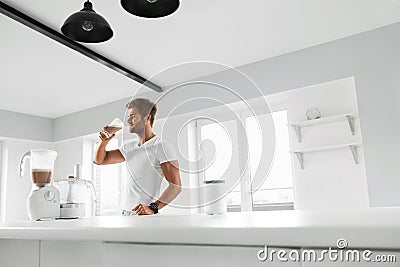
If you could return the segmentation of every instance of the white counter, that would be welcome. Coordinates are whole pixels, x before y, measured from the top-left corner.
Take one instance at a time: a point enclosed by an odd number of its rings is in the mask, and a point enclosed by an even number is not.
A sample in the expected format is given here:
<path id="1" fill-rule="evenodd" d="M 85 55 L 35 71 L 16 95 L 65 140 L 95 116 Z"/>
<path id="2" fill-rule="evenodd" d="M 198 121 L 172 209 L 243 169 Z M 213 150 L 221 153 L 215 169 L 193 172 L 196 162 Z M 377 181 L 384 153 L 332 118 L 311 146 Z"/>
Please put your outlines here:
<path id="1" fill-rule="evenodd" d="M 0 239 L 60 240 L 130 242 L 135 243 L 227 245 L 298 247 L 321 247 L 336 246 L 336 242 L 340 237 L 347 240 L 349 247 L 360 248 L 375 248 L 400 249 L 400 208 L 376 208 L 361 211 L 338 211 L 332 212 L 310 211 L 280 211 L 241 213 L 231 213 L 211 216 L 202 214 L 186 215 L 123 216 L 107 217 L 98 217 L 87 219 L 46 221 L 36 222 L 30 221 L 7 223 L 0 224 Z"/>

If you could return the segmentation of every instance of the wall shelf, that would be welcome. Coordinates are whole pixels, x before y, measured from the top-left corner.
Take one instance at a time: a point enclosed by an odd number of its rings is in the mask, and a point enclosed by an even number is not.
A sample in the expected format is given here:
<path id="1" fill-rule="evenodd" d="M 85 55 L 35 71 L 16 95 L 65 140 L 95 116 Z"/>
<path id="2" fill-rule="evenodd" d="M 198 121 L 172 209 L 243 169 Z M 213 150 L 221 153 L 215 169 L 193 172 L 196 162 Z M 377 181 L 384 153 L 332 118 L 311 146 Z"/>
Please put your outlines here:
<path id="1" fill-rule="evenodd" d="M 347 120 L 351 133 L 353 136 L 355 134 L 354 125 L 354 119 L 358 116 L 354 113 L 348 113 L 350 114 L 345 114 L 327 117 L 311 120 L 301 121 L 288 124 L 294 129 L 298 142 L 301 143 L 302 141 L 301 127 L 306 127 L 323 124 L 339 121 L 343 120 Z"/>
<path id="2" fill-rule="evenodd" d="M 299 150 L 291 151 L 291 153 L 295 154 L 297 158 L 300 165 L 301 169 L 304 169 L 304 154 L 318 152 L 347 148 L 351 151 L 355 164 L 358 164 L 358 154 L 357 147 L 361 146 L 361 144 L 359 143 L 346 143 L 348 144 L 344 144 L 329 146 L 319 147 L 304 149 Z"/>

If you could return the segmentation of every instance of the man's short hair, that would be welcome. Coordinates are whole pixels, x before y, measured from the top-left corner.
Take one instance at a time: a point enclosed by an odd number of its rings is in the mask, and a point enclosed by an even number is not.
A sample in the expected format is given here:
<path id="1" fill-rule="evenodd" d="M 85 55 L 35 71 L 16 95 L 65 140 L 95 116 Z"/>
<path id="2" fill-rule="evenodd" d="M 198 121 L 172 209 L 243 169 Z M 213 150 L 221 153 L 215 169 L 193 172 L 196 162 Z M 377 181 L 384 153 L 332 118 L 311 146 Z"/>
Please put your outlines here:
<path id="1" fill-rule="evenodd" d="M 129 109 L 133 107 L 137 109 L 140 114 L 143 118 L 147 115 L 150 114 L 150 123 L 152 127 L 153 125 L 155 116 L 157 112 L 157 105 L 148 99 L 142 98 L 137 98 L 130 101 L 130 102 L 126 104 L 126 108 Z"/>

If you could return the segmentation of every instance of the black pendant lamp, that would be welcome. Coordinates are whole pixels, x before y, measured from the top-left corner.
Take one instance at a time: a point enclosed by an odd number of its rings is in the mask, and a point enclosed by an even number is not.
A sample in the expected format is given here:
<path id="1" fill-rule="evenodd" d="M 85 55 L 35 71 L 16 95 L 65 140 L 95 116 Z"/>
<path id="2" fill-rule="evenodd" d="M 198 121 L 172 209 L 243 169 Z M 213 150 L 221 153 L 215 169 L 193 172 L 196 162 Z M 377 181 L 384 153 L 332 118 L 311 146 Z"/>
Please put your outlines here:
<path id="1" fill-rule="evenodd" d="M 179 0 L 121 0 L 121 4 L 124 9 L 128 12 L 132 14 L 140 17 L 149 18 L 157 18 L 167 16 L 175 12 L 178 8 L 180 3 Z"/>
<path id="2" fill-rule="evenodd" d="M 80 11 L 75 13 L 68 17 L 61 28 L 62 33 L 72 39 L 76 41 L 87 43 L 98 43 L 103 42 L 109 40 L 113 36 L 113 32 L 108 22 L 101 16 L 94 11 L 92 7 L 92 3 L 88 1 L 84 3 L 84 8 Z"/>

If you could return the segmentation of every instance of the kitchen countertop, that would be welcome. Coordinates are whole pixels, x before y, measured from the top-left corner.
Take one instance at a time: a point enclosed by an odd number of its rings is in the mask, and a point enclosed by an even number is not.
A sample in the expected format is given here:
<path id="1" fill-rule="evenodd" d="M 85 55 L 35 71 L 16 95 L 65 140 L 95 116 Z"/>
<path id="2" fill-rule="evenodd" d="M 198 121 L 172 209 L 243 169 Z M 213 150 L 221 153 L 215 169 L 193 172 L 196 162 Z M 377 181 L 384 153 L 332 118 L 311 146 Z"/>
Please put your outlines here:
<path id="1" fill-rule="evenodd" d="M 40 221 L 24 221 L 5 223 L 0 224 L 0 239 L 64 240 L 87 241 L 99 241 L 145 243 L 196 244 L 221 245 L 258 246 L 303 247 L 336 247 L 337 239 L 345 238 L 349 247 L 358 248 L 373 248 L 400 249 L 400 208 L 371 208 L 366 210 L 330 211 L 277 211 L 242 213 L 230 213 L 210 216 L 204 214 L 182 215 L 123 216 L 109 216 L 72 220 Z"/>

